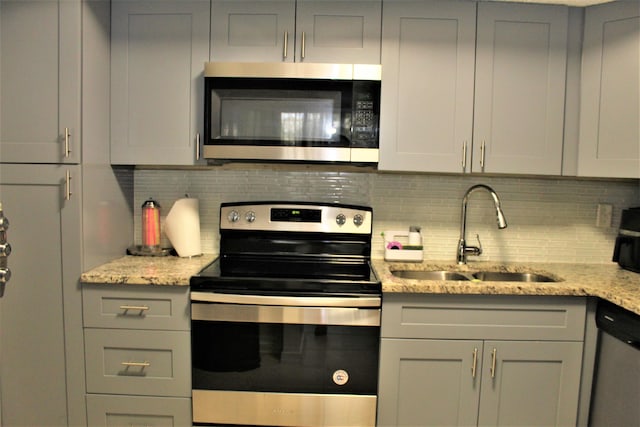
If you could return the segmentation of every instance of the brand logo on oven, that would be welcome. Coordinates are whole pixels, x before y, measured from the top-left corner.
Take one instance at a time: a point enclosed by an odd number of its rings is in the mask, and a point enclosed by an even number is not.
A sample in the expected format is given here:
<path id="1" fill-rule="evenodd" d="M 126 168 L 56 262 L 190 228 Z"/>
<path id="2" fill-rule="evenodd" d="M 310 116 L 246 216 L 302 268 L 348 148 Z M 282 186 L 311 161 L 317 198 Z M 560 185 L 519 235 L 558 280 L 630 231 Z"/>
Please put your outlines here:
<path id="1" fill-rule="evenodd" d="M 344 370 L 336 370 L 333 374 L 333 379 L 334 383 L 341 386 L 346 384 L 348 382 L 349 378 L 349 377 L 348 373 Z"/>

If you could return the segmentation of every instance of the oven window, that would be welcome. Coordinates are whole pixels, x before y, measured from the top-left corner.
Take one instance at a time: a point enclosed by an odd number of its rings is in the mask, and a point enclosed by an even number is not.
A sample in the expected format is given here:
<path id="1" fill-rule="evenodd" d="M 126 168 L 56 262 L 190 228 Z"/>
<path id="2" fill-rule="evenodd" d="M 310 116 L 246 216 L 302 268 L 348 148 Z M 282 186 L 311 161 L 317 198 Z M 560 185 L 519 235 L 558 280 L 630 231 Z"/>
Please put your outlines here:
<path id="1" fill-rule="evenodd" d="M 380 327 L 225 322 L 203 321 L 192 322 L 193 389 L 307 393 L 376 394 Z"/>

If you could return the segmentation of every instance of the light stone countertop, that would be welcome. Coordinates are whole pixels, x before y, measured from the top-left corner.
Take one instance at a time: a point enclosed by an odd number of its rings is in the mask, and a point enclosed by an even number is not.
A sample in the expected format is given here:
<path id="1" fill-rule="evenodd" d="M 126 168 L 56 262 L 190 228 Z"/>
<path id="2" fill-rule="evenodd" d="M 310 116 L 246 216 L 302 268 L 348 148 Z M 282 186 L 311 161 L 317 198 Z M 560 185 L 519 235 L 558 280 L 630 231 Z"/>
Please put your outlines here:
<path id="1" fill-rule="evenodd" d="M 383 293 L 475 294 L 498 295 L 545 295 L 590 296 L 603 298 L 640 315 L 640 274 L 621 269 L 617 264 L 512 263 L 502 264 L 483 262 L 471 262 L 461 267 L 450 261 L 426 261 L 421 263 L 387 262 L 381 259 L 373 259 L 372 264 L 382 284 Z M 81 275 L 81 282 L 91 284 L 167 285 L 180 286 L 188 286 L 190 277 L 216 259 L 217 255 L 205 254 L 197 257 L 183 258 L 173 256 L 159 257 L 125 256 L 90 270 Z M 394 276 L 392 270 L 502 271 L 511 272 L 533 272 L 549 275 L 562 280 L 558 282 L 527 283 L 523 282 L 496 282 L 419 280 L 405 279 Z"/>
<path id="2" fill-rule="evenodd" d="M 382 283 L 383 293 L 471 294 L 502 295 L 545 295 L 590 296 L 603 298 L 640 315 L 640 274 L 622 269 L 616 264 L 514 263 L 503 264 L 484 262 L 470 262 L 466 265 L 459 266 L 452 262 L 425 261 L 421 263 L 401 262 L 387 262 L 381 259 L 372 260 L 375 271 Z M 468 272 L 483 271 L 500 271 L 511 272 L 540 273 L 561 280 L 557 282 L 515 282 L 415 280 L 396 277 L 390 272 L 398 270 L 464 271 Z"/>
<path id="3" fill-rule="evenodd" d="M 175 256 L 154 257 L 146 256 L 132 256 L 128 255 L 99 266 L 82 274 L 80 278 L 81 282 L 87 284 L 121 284 L 144 285 L 161 285 L 188 286 L 190 277 L 197 273 L 217 258 L 217 255 L 209 254 L 205 254 L 189 258 L 182 258 Z"/>

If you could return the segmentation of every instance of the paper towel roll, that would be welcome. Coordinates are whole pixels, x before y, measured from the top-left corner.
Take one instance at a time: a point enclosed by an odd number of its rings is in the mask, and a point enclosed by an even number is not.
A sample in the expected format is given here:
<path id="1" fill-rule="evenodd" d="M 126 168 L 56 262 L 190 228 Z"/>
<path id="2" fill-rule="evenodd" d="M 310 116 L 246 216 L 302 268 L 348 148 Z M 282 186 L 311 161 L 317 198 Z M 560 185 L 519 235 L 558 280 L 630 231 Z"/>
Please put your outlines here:
<path id="1" fill-rule="evenodd" d="M 165 219 L 165 233 L 177 253 L 181 257 L 188 257 L 202 254 L 201 248 L 199 210 L 199 199 L 191 198 L 178 199 L 174 204 Z"/>

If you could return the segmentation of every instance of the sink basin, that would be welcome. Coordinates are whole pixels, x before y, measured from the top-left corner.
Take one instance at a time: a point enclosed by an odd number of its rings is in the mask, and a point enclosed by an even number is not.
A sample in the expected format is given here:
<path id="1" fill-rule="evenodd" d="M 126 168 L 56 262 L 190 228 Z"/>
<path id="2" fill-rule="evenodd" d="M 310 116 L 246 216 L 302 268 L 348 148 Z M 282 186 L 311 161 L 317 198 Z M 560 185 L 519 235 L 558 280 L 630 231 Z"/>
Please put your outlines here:
<path id="1" fill-rule="evenodd" d="M 406 279 L 421 280 L 446 281 L 472 281 L 495 282 L 557 282 L 558 280 L 547 275 L 536 273 L 515 272 L 493 271 L 463 272 L 444 270 L 396 270 L 391 273 L 397 277 Z"/>
<path id="2" fill-rule="evenodd" d="M 457 281 L 467 281 L 472 279 L 465 274 L 452 271 L 439 271 L 417 270 L 396 270 L 398 271 L 391 271 L 394 276 L 406 279 L 422 280 Z"/>
<path id="3" fill-rule="evenodd" d="M 477 272 L 472 275 L 476 280 L 485 281 L 498 281 L 521 282 L 556 282 L 557 280 L 549 276 L 541 274 L 533 273 L 512 272 L 490 271 L 483 272 Z"/>

